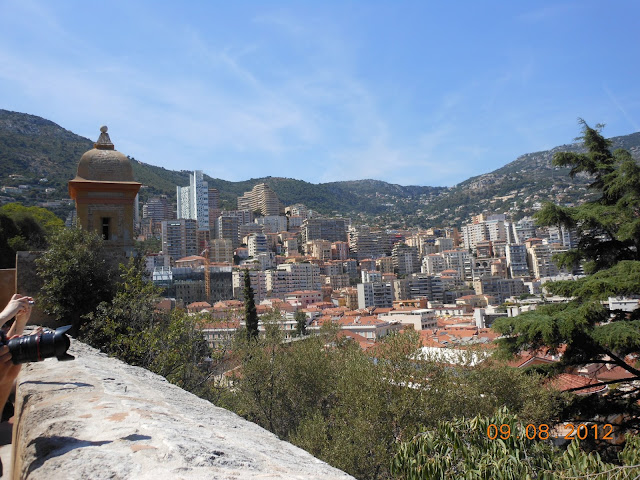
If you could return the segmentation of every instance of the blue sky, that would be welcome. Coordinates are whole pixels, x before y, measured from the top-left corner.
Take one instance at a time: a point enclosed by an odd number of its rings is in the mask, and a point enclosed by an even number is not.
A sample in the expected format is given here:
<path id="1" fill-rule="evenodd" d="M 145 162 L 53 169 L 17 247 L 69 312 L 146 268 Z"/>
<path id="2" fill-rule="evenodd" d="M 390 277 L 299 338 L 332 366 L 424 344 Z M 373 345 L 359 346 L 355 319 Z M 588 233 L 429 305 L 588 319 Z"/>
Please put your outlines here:
<path id="1" fill-rule="evenodd" d="M 0 108 L 43 116 L 76 133 L 96 140 L 100 125 L 106 124 L 117 149 L 142 161 L 171 169 L 202 170 L 210 176 L 235 181 L 271 175 L 320 182 L 372 178 L 405 185 L 449 186 L 500 167 L 523 154 L 569 143 L 579 134 L 578 116 L 591 124 L 604 123 L 607 137 L 640 131 L 640 27 L 640 1 L 413 1 L 237 1 L 113 1 L 109 2 L 0 0 Z"/>

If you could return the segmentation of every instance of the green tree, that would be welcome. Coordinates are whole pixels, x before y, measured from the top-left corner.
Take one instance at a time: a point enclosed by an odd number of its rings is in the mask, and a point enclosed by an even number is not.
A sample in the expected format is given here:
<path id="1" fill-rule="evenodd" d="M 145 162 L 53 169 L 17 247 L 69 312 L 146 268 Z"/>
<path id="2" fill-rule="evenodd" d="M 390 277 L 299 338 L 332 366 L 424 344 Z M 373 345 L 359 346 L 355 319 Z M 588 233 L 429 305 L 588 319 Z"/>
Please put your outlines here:
<path id="1" fill-rule="evenodd" d="M 582 122 L 585 153 L 558 153 L 554 155 L 554 165 L 571 166 L 571 175 L 588 174 L 592 180 L 590 187 L 594 195 L 593 199 L 577 207 L 564 207 L 548 204 L 535 216 L 542 225 L 562 225 L 576 230 L 579 235 L 578 247 L 556 257 L 561 265 L 572 266 L 582 261 L 590 275 L 575 281 L 560 281 L 545 284 L 545 289 L 554 294 L 562 295 L 571 299 L 564 304 L 539 306 L 537 310 L 516 317 L 498 319 L 492 327 L 506 336 L 499 341 L 501 352 L 511 354 L 527 349 L 533 350 L 546 347 L 554 351 L 563 346 L 567 347 L 560 361 L 545 367 L 548 373 L 564 371 L 568 368 L 588 364 L 622 367 L 630 377 L 615 383 L 626 384 L 640 380 L 640 371 L 630 355 L 640 353 L 640 308 L 632 312 L 616 311 L 611 312 L 601 303 L 608 298 L 640 293 L 640 169 L 629 153 L 623 150 L 609 151 L 610 142 L 602 137 L 599 131 Z M 566 417 L 594 418 L 598 416 L 620 415 L 620 427 L 638 429 L 640 416 L 640 388 L 610 390 L 606 397 L 590 395 L 578 398 L 563 412 Z"/>
<path id="2" fill-rule="evenodd" d="M 259 331 L 259 322 L 255 304 L 254 293 L 250 279 L 249 271 L 246 269 L 244 277 L 244 287 L 243 291 L 244 299 L 244 316 L 247 335 L 249 339 L 253 338 L 254 339 L 258 337 Z"/>
<path id="3" fill-rule="evenodd" d="M 11 203 L 0 207 L 0 268 L 15 268 L 15 256 L 17 251 L 44 250 L 48 245 L 48 237 L 64 227 L 63 221 L 46 209 L 38 207 L 28 207 L 15 203 Z"/>
<path id="4" fill-rule="evenodd" d="M 116 274 L 104 248 L 104 242 L 99 235 L 76 228 L 61 230 L 51 238 L 49 247 L 36 261 L 38 273 L 43 282 L 39 299 L 45 312 L 72 325 L 72 334 L 77 335 L 86 315 L 94 310 L 101 302 L 110 300 L 114 294 Z"/>
<path id="5" fill-rule="evenodd" d="M 440 421 L 435 428 L 425 430 L 408 441 L 400 443 L 391 462 L 391 472 L 397 479 L 406 480 L 437 479 L 500 480 L 540 479 L 544 480 L 588 478 L 596 480 L 625 479 L 637 478 L 640 473 L 640 440 L 636 437 L 628 438 L 625 448 L 620 454 L 617 465 L 604 462 L 597 453 L 583 451 L 578 440 L 574 439 L 565 451 L 555 448 L 549 441 L 526 437 L 534 432 L 525 430 L 525 423 L 506 409 L 501 409 L 489 417 L 458 418 L 451 421 Z"/>
<path id="6" fill-rule="evenodd" d="M 144 278 L 142 261 L 131 258 L 127 265 L 120 264 L 120 281 L 117 286 L 116 293 L 111 301 L 103 301 L 91 312 L 85 317 L 86 322 L 82 327 L 80 333 L 80 339 L 105 352 L 116 356 L 126 362 L 134 365 L 147 366 L 152 362 L 149 358 L 150 350 L 145 348 L 139 348 L 141 341 L 140 337 L 141 333 L 159 323 L 164 314 L 157 311 L 156 306 L 160 298 L 160 289 Z"/>
<path id="7" fill-rule="evenodd" d="M 240 361 L 231 393 L 225 400 L 225 406 L 329 463 L 361 479 L 389 478 L 389 467 L 396 442 L 408 440 L 417 433 L 420 425 L 433 426 L 440 420 L 444 421 L 462 415 L 490 415 L 503 404 L 526 416 L 526 421 L 547 421 L 553 414 L 553 393 L 541 387 L 539 377 L 525 375 L 520 370 L 489 366 L 477 369 L 457 368 L 428 359 L 416 358 L 415 353 L 421 342 L 416 331 L 387 336 L 373 351 L 364 352 L 357 343 L 344 337 L 330 324 L 317 335 L 311 335 L 297 342 L 283 343 L 278 321 L 263 318 L 267 333 L 254 341 L 248 341 L 246 335 L 239 335 L 233 348 Z"/>
<path id="8" fill-rule="evenodd" d="M 216 368 L 223 360 L 223 352 L 213 352 L 206 343 L 202 332 L 205 322 L 204 318 L 189 315 L 182 310 L 175 310 L 170 313 L 159 312 L 156 307 L 160 297 L 160 289 L 144 278 L 142 259 L 131 259 L 127 265 L 120 265 L 121 279 L 113 300 L 100 303 L 94 312 L 87 315 L 87 322 L 81 330 L 82 339 L 93 346 L 130 364 L 146 368 L 165 377 L 169 381 L 186 390 L 206 398 L 212 399 L 209 382 Z"/>
<path id="9" fill-rule="evenodd" d="M 295 332 L 294 335 L 298 337 L 305 336 L 307 335 L 307 318 L 305 313 L 298 309 L 295 314 L 294 318 L 296 322 Z"/>
<path id="10" fill-rule="evenodd" d="M 33 206 L 28 207 L 18 203 L 9 203 L 0 207 L 0 213 L 5 214 L 16 221 L 25 217 L 30 217 L 35 221 L 47 236 L 53 235 L 64 227 L 64 222 L 52 212 L 44 208 Z"/>

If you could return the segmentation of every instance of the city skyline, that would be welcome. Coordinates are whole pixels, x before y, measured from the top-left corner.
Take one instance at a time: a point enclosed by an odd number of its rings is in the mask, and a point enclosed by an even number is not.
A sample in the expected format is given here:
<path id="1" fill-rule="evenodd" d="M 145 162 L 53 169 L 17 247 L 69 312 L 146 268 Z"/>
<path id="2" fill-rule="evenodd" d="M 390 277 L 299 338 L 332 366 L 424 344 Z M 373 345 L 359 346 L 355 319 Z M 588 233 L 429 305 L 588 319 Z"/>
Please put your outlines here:
<path id="1" fill-rule="evenodd" d="M 90 139 L 99 125 L 107 124 L 121 150 L 141 161 L 171 169 L 201 170 L 211 177 L 237 181 L 252 177 L 281 176 L 316 182 L 372 178 L 405 185 L 449 186 L 505 165 L 523 154 L 570 143 L 578 131 L 577 116 L 592 124 L 603 122 L 607 138 L 639 131 L 640 95 L 633 82 L 638 72 L 634 19 L 640 9 L 633 1 L 618 2 L 603 9 L 599 2 L 542 2 L 534 6 L 499 2 L 482 3 L 464 2 L 451 6 L 419 2 L 294 4 L 248 2 L 241 5 L 195 2 L 177 6 L 166 2 L 109 5 L 96 10 L 67 0 L 50 7 L 45 2 L 8 0 L 0 6 L 0 107 L 43 117 Z"/>

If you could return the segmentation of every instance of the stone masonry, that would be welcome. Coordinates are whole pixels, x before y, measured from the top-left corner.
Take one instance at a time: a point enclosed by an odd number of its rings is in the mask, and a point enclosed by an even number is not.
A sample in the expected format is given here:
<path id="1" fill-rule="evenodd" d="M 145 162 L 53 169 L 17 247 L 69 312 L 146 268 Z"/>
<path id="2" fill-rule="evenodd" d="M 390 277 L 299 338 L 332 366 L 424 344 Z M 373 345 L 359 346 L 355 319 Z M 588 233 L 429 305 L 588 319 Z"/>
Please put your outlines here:
<path id="1" fill-rule="evenodd" d="M 73 341 L 70 353 L 76 356 L 76 361 L 62 362 L 52 359 L 25 365 L 19 377 L 15 410 L 12 478 L 29 480 L 118 479 L 180 480 L 215 479 L 348 479 L 352 478 L 254 424 L 170 384 L 161 377 L 141 368 L 131 366 L 106 356 L 80 342 Z"/>

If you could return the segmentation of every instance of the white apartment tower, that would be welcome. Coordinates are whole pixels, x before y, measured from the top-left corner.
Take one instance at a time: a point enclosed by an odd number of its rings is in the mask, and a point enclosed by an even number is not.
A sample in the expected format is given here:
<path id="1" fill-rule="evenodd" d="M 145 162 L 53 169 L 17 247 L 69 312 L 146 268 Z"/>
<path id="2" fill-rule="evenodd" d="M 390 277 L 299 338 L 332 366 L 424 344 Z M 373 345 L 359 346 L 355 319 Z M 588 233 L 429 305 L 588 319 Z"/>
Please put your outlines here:
<path id="1" fill-rule="evenodd" d="M 209 198 L 208 183 L 203 180 L 203 172 L 198 170 L 193 172 L 190 176 L 190 185 L 186 187 L 177 186 L 177 219 L 194 219 L 198 221 L 198 230 L 209 230 Z"/>

